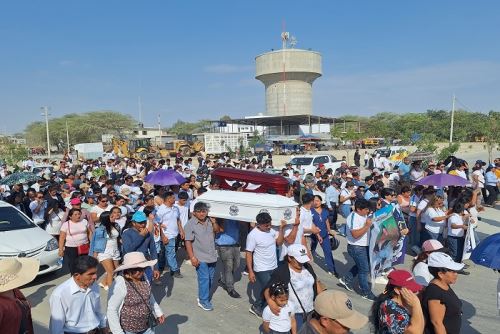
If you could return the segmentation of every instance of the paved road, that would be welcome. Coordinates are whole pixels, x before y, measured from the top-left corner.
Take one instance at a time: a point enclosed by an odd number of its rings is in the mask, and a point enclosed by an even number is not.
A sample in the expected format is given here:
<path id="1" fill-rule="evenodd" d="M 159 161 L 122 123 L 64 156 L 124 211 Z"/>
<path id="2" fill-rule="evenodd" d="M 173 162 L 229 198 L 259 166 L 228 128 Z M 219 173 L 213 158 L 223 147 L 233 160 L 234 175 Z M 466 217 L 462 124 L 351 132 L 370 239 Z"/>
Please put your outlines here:
<path id="1" fill-rule="evenodd" d="M 166 314 L 166 323 L 157 329 L 157 333 L 173 334 L 178 333 L 230 333 L 258 333 L 260 321 L 248 312 L 250 295 L 252 295 L 252 287 L 248 285 L 247 277 L 243 276 L 236 285 L 236 289 L 245 297 L 241 299 L 232 299 L 220 287 L 214 292 L 213 303 L 215 308 L 214 312 L 205 312 L 196 306 L 196 274 L 192 266 L 182 265 L 183 279 L 174 280 L 169 277 L 163 277 L 164 286 L 154 286 L 153 291 L 157 300 Z M 470 269 L 471 276 L 460 276 L 454 289 L 463 302 L 463 310 L 464 314 L 462 326 L 463 333 L 498 333 L 498 327 L 500 320 L 496 306 L 496 291 L 498 275 L 491 270 L 473 264 Z M 70 275 L 49 275 L 38 278 L 27 287 L 22 290 L 33 305 L 33 318 L 35 322 L 35 333 L 40 334 L 48 333 L 48 323 L 50 314 L 48 300 L 55 286 L 67 279 Z M 488 209 L 483 215 L 483 220 L 478 228 L 480 237 L 500 232 L 499 209 Z M 348 270 L 346 263 L 347 254 L 345 240 L 341 240 L 341 245 L 334 255 L 340 274 Z M 337 279 L 330 277 L 320 268 L 321 264 L 319 260 L 315 265 L 315 269 L 321 279 L 329 289 L 340 289 Z M 370 303 L 354 293 L 348 292 L 351 297 L 354 307 L 365 314 L 369 314 Z M 101 289 L 103 308 L 106 303 L 106 293 Z M 407 256 L 404 267 L 408 268 L 411 262 L 411 258 Z M 374 292 L 381 293 L 383 286 L 377 284 Z M 370 333 L 369 329 L 365 328 L 354 333 Z"/>

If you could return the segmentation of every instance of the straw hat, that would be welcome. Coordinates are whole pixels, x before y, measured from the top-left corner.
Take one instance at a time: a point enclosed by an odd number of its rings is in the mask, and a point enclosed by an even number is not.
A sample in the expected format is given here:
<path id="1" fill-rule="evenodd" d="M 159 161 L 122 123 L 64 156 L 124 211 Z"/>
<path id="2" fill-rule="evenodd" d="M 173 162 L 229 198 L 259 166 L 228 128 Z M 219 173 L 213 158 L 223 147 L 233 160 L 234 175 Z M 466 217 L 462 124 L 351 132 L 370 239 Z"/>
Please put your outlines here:
<path id="1" fill-rule="evenodd" d="M 39 269 L 39 260 L 31 258 L 8 258 L 0 260 L 0 292 L 4 292 L 24 285 L 30 282 L 35 278 L 38 273 Z"/>
<path id="2" fill-rule="evenodd" d="M 114 270 L 114 272 L 122 271 L 127 269 L 136 268 L 144 268 L 152 266 L 156 264 L 157 263 L 157 259 L 148 261 L 147 260 L 142 252 L 131 252 L 124 255 L 123 264 Z"/>

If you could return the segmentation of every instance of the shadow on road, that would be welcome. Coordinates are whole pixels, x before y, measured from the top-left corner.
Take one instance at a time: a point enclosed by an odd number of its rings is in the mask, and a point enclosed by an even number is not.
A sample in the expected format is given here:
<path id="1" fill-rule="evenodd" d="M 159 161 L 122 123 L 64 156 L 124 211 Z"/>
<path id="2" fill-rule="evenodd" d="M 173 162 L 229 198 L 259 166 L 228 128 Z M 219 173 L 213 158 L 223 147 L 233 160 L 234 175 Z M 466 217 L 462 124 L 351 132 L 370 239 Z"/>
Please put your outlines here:
<path id="1" fill-rule="evenodd" d="M 44 301 L 44 300 L 48 295 L 48 290 L 57 285 L 54 284 L 46 284 L 39 286 L 37 290 L 29 295 L 27 297 L 32 307 L 36 307 L 36 306 Z"/>
<path id="2" fill-rule="evenodd" d="M 188 321 L 188 317 L 184 315 L 175 314 L 171 314 L 166 317 L 163 325 L 157 327 L 156 330 L 157 333 L 172 334 L 178 334 L 179 332 L 179 325 L 184 323 Z"/>
<path id="3" fill-rule="evenodd" d="M 35 321 L 33 321 L 34 333 L 39 334 L 49 334 L 49 330 L 44 325 L 40 324 Z"/>
<path id="4" fill-rule="evenodd" d="M 469 320 L 470 319 L 476 315 L 476 310 L 474 306 L 470 303 L 465 300 L 461 300 L 462 302 L 462 322 L 461 331 L 462 333 L 473 334 L 480 334 L 480 332 L 475 329 L 471 327 L 471 324 Z"/>

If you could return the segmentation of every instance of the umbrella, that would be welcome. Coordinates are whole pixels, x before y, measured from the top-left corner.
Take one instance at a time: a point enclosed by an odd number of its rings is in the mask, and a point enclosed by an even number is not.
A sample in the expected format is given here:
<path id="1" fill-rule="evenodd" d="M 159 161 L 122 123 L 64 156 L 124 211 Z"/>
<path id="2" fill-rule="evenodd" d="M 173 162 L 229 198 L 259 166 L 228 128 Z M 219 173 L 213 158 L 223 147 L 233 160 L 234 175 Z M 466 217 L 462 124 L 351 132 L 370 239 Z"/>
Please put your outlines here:
<path id="1" fill-rule="evenodd" d="M 472 252 L 470 258 L 474 263 L 490 268 L 500 270 L 500 232 L 495 234 L 491 235 L 479 243 L 476 247 Z"/>
<path id="2" fill-rule="evenodd" d="M 169 170 L 161 169 L 151 173 L 146 176 L 144 180 L 148 183 L 155 185 L 167 186 L 168 185 L 179 185 L 185 182 L 186 180 L 184 177 L 174 170 Z"/>
<path id="3" fill-rule="evenodd" d="M 30 182 L 34 182 L 40 179 L 40 177 L 33 173 L 29 172 L 18 172 L 11 174 L 0 180 L 0 185 L 9 185 L 21 184 Z"/>
<path id="4" fill-rule="evenodd" d="M 448 186 L 466 186 L 470 184 L 469 181 L 461 177 L 448 174 L 443 173 L 439 174 L 435 174 L 425 177 L 418 182 L 418 184 L 423 185 L 435 186 L 441 188 Z"/>

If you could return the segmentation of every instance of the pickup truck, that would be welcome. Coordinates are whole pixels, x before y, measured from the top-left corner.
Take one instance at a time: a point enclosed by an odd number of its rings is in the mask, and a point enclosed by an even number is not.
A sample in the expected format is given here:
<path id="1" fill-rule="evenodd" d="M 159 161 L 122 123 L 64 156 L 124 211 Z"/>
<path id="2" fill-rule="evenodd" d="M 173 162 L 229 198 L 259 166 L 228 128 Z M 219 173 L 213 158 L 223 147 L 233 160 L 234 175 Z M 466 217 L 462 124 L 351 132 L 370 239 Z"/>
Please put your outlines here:
<path id="1" fill-rule="evenodd" d="M 320 164 L 323 164 L 326 169 L 330 168 L 334 171 L 341 166 L 342 160 L 337 159 L 332 155 L 307 155 L 295 156 L 289 161 L 294 169 L 299 170 L 301 174 L 305 175 L 311 172 L 314 176 L 315 171 L 318 169 Z"/>

